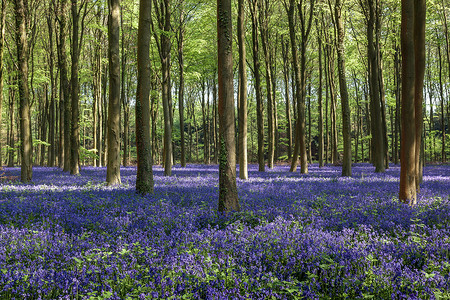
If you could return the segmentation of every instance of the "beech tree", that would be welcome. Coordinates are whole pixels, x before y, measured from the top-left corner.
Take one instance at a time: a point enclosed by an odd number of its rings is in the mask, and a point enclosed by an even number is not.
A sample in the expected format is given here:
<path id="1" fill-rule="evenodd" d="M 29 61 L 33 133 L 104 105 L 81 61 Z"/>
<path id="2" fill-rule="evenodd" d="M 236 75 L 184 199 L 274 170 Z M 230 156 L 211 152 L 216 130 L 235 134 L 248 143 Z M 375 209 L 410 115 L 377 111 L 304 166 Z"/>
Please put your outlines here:
<path id="1" fill-rule="evenodd" d="M 136 103 L 135 109 L 136 117 L 136 135 L 137 157 L 137 166 L 136 191 L 141 194 L 153 193 L 153 188 L 154 184 L 153 180 L 152 163 L 152 152 L 150 130 L 151 130 L 150 109 L 150 98 L 151 76 L 150 60 L 149 56 L 151 31 L 151 0 L 140 0 L 139 11 L 139 20 L 137 44 L 137 67 L 138 75 L 137 80 Z"/>
<path id="2" fill-rule="evenodd" d="M 218 212 L 226 214 L 233 211 L 240 211 L 240 206 L 238 198 L 236 180 L 236 159 L 235 136 L 235 125 L 234 102 L 232 49 L 232 29 L 231 6 L 231 0 L 217 0 L 217 17 L 218 51 L 218 103 L 219 125 L 219 142 L 220 146 L 219 159 L 219 195 Z"/>
<path id="3" fill-rule="evenodd" d="M 106 180 L 108 185 L 121 184 L 120 175 L 120 75 L 119 42 L 120 36 L 119 32 L 120 16 L 120 7 L 119 0 L 108 0 L 109 12 L 108 28 L 109 46 L 109 96 L 108 119 L 108 136 L 107 140 L 108 142 L 107 175 Z"/>
<path id="4" fill-rule="evenodd" d="M 239 53 L 239 115 L 239 137 L 239 177 L 242 179 L 248 179 L 247 154 L 247 116 L 248 112 L 247 105 L 247 85 L 246 62 L 245 32 L 245 19 L 244 0 L 238 0 L 238 20 L 237 24 Z"/>
<path id="5" fill-rule="evenodd" d="M 19 102 L 20 134 L 20 139 L 21 143 L 20 147 L 21 157 L 21 181 L 25 183 L 32 181 L 32 145 L 31 122 L 29 94 L 28 79 L 28 48 L 27 25 L 28 9 L 27 2 L 23 0 L 14 0 L 16 28 L 16 42 L 17 50 L 18 72 L 18 88 L 20 100 Z"/>
<path id="6" fill-rule="evenodd" d="M 425 27 L 426 5 L 425 0 L 402 0 L 402 23 L 401 32 L 402 72 L 401 123 L 402 127 L 401 134 L 401 147 L 400 158 L 401 166 L 399 199 L 413 207 L 416 203 L 416 193 L 419 188 L 418 183 L 419 168 L 418 168 L 420 152 L 422 121 L 423 84 L 425 61 Z"/>

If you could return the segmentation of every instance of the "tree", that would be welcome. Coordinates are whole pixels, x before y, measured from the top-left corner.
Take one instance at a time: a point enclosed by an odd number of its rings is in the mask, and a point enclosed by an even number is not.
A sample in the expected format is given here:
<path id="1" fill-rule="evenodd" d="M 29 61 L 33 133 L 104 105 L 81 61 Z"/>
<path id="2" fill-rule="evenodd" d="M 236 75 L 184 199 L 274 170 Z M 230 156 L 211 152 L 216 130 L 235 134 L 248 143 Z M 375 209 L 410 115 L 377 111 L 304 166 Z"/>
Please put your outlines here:
<path id="1" fill-rule="evenodd" d="M 142 194 L 153 193 L 153 189 L 152 154 L 150 130 L 151 126 L 150 115 L 150 98 L 151 74 L 149 54 L 150 45 L 151 23 L 151 0 L 140 0 L 139 13 L 137 64 L 138 75 L 137 82 L 136 104 L 135 108 L 136 118 L 136 135 L 137 157 L 137 166 L 136 189 L 138 193 Z"/>
<path id="2" fill-rule="evenodd" d="M 20 121 L 20 137 L 21 143 L 20 147 L 21 157 L 21 181 L 25 183 L 32 181 L 32 143 L 31 122 L 28 79 L 28 58 L 27 21 L 28 11 L 27 2 L 23 0 L 14 0 L 16 27 L 16 40 L 18 64 L 18 86 L 20 101 L 19 115 Z"/>
<path id="3" fill-rule="evenodd" d="M 402 127 L 401 132 L 401 149 L 400 156 L 401 166 L 399 199 L 413 207 L 416 203 L 416 193 L 418 188 L 417 179 L 419 171 L 417 167 L 420 151 L 421 135 L 417 135 L 421 132 L 421 116 L 423 96 L 423 82 L 425 62 L 425 23 L 426 7 L 425 0 L 402 0 L 402 23 L 401 32 L 402 70 L 401 123 Z"/>
<path id="4" fill-rule="evenodd" d="M 344 39 L 345 33 L 342 18 L 342 4 L 340 0 L 336 0 L 335 5 L 335 22 L 337 30 L 337 46 L 339 78 L 342 112 L 343 128 L 344 150 L 342 172 L 342 176 L 351 176 L 352 172 L 351 168 L 352 166 L 351 141 L 351 120 L 349 103 L 345 70 L 345 62 Z"/>
<path id="5" fill-rule="evenodd" d="M 108 119 L 108 139 L 107 175 L 106 180 L 108 185 L 121 184 L 120 175 L 120 73 L 119 44 L 120 34 L 119 30 L 120 18 L 120 7 L 119 0 L 109 0 L 108 3 L 110 13 L 108 25 L 109 39 L 109 96 Z"/>
<path id="6" fill-rule="evenodd" d="M 173 158 L 172 141 L 173 114 L 172 109 L 171 87 L 170 58 L 171 47 L 170 32 L 172 31 L 171 26 L 171 9 L 170 0 L 154 0 L 155 11 L 159 32 L 153 28 L 153 33 L 157 44 L 161 62 L 162 80 L 162 98 L 164 118 L 164 176 L 171 176 Z"/>
<path id="7" fill-rule="evenodd" d="M 72 61 L 71 70 L 71 110 L 72 114 L 71 125 L 70 146 L 70 172 L 73 176 L 79 174 L 79 148 L 80 144 L 79 139 L 79 86 L 78 69 L 80 48 L 79 45 L 79 12 L 77 6 L 77 0 L 72 0 L 71 4 L 72 22 L 72 40 L 71 63 Z"/>
<path id="8" fill-rule="evenodd" d="M 248 112 L 247 105 L 247 85 L 246 62 L 245 32 L 245 21 L 244 0 L 238 0 L 238 23 L 237 23 L 239 54 L 239 118 L 239 137 L 238 135 L 239 141 L 239 177 L 242 179 L 248 179 L 247 156 L 247 116 Z"/>
<path id="9" fill-rule="evenodd" d="M 252 45 L 253 67 L 253 73 L 255 84 L 256 103 L 257 117 L 257 125 L 258 145 L 257 156 L 259 168 L 259 171 L 265 171 L 264 154 L 264 114 L 262 97 L 261 86 L 260 64 L 259 57 L 258 25 L 258 0 L 249 0 L 251 16 L 252 20 Z"/>
<path id="10" fill-rule="evenodd" d="M 233 211 L 240 211 L 240 207 L 238 198 L 236 180 L 235 120 L 234 111 L 233 73 L 232 50 L 232 37 L 231 0 L 217 0 L 217 21 L 218 43 L 218 90 L 219 136 L 219 142 L 220 146 L 219 159 L 219 195 L 218 212 L 226 214 Z"/>
<path id="11" fill-rule="evenodd" d="M 2 114 L 3 94 L 3 87 L 4 75 L 3 68 L 4 70 L 3 62 L 4 44 L 5 40 L 6 16 L 6 0 L 1 0 L 0 15 L 0 69 L 0 129 L 1 127 Z M 1 150 L 0 152 L 0 169 L 2 165 L 2 159 Z M 1 149 L 1 143 L 0 145 L 0 151 Z"/>

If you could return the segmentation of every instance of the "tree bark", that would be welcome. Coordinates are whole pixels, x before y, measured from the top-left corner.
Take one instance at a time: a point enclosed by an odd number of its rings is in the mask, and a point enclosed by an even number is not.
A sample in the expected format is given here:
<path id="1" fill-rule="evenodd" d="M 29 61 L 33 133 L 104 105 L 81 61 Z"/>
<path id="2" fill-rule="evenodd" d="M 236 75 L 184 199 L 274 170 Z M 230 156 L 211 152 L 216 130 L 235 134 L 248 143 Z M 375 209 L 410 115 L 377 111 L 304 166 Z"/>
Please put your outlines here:
<path id="1" fill-rule="evenodd" d="M 152 154 L 150 130 L 151 126 L 150 115 L 150 98 L 151 74 L 149 54 L 150 45 L 151 23 L 151 0 L 140 0 L 139 11 L 138 43 L 137 56 L 137 65 L 138 71 L 137 88 L 135 112 L 136 112 L 136 135 L 137 157 L 137 166 L 136 191 L 141 194 L 153 193 L 153 189 Z"/>
<path id="2" fill-rule="evenodd" d="M 231 0 L 217 0 L 217 20 L 218 42 L 218 75 L 219 89 L 218 93 L 219 133 L 220 148 L 219 171 L 219 195 L 218 212 L 226 214 L 233 211 L 240 211 L 236 182 L 236 165 L 235 132 L 233 74 L 232 49 L 232 30 L 231 7 Z"/>
<path id="3" fill-rule="evenodd" d="M 185 133 L 184 116 L 184 30 L 185 32 L 184 23 L 184 11 L 183 6 L 180 10 L 180 25 L 177 42 L 178 42 L 178 53 L 179 75 L 179 81 L 180 79 L 178 94 L 179 107 L 180 129 L 180 159 L 181 167 L 186 167 Z M 180 5 L 184 5 L 182 1 Z"/>
<path id="4" fill-rule="evenodd" d="M 2 114 L 3 94 L 3 87 L 4 77 L 3 68 L 4 70 L 3 61 L 4 45 L 5 39 L 6 17 L 6 0 L 1 0 L 1 4 L 0 23 L 1 29 L 0 27 L 0 125 L 2 121 Z M 0 169 L 2 165 L 2 157 L 1 144 L 0 146 Z M 0 142 L 1 140 L 1 131 L 0 133 Z M 1 125 L 0 126 L 0 130 L 1 129 Z"/>
<path id="5" fill-rule="evenodd" d="M 106 181 L 108 185 L 115 185 L 121 183 L 120 174 L 120 56 L 119 46 L 120 32 L 120 5 L 119 0 L 108 0 L 109 12 L 109 20 L 108 24 L 109 42 L 109 95 L 108 118 L 108 128 L 107 126 L 108 141 L 107 172 Z"/>
<path id="6" fill-rule="evenodd" d="M 247 152 L 247 122 L 248 124 L 247 116 L 248 112 L 247 103 L 247 84 L 246 61 L 245 32 L 245 19 L 244 0 L 238 0 L 238 12 L 237 29 L 239 53 L 239 124 L 239 148 L 239 177 L 242 179 L 248 179 L 248 170 L 247 163 L 248 165 Z"/>
<path id="7" fill-rule="evenodd" d="M 288 53 L 289 49 L 289 42 L 282 39 L 281 43 L 282 45 L 283 68 L 284 80 L 285 85 L 284 86 L 285 91 L 286 119 L 286 133 L 288 142 L 287 157 L 290 158 L 292 154 L 292 121 L 290 105 L 289 88 L 289 62 L 290 62 Z"/>
<path id="8" fill-rule="evenodd" d="M 421 155 L 422 145 L 423 121 L 423 91 L 424 85 L 425 63 L 426 58 L 425 51 L 425 34 L 426 12 L 426 0 L 415 0 L 414 31 L 415 75 L 414 84 L 415 92 L 414 96 L 415 124 L 415 133 L 416 145 L 415 152 L 415 173 L 416 188 L 417 192 L 420 192 L 420 184 L 422 181 L 423 166 L 422 162 L 423 156 Z"/>
<path id="9" fill-rule="evenodd" d="M 343 157 L 342 176 L 352 176 L 352 169 L 351 171 L 352 164 L 351 141 L 351 116 L 349 104 L 345 68 L 344 34 L 345 35 L 342 17 L 342 5 L 340 0 L 336 0 L 335 7 L 335 18 L 337 30 L 337 48 L 338 60 L 339 80 L 341 100 L 343 131 L 344 152 Z"/>
<path id="10" fill-rule="evenodd" d="M 18 88 L 20 100 L 19 116 L 20 120 L 20 136 L 21 144 L 20 148 L 21 156 L 21 181 L 25 183 L 32 181 L 32 143 L 31 120 L 28 81 L 28 54 L 27 25 L 28 8 L 24 0 L 14 0 L 16 27 L 16 40 L 18 64 Z"/>
<path id="11" fill-rule="evenodd" d="M 252 20 L 252 43 L 253 69 L 255 81 L 255 91 L 256 101 L 257 121 L 258 143 L 258 164 L 260 173 L 265 171 L 264 148 L 264 114 L 262 97 L 261 86 L 260 69 L 259 52 L 258 29 L 258 0 L 250 0 L 250 9 Z"/>
<path id="12" fill-rule="evenodd" d="M 78 68 L 79 60 L 79 14 L 77 6 L 77 0 L 72 0 L 72 5 L 71 9 L 72 15 L 72 46 L 71 59 L 72 63 L 71 70 L 71 102 L 72 118 L 71 123 L 72 127 L 71 134 L 70 163 L 70 173 L 73 175 L 79 175 L 79 148 L 80 144 L 79 137 L 79 89 Z"/>
<path id="13" fill-rule="evenodd" d="M 402 0 L 402 29 L 401 34 L 402 56 L 402 95 L 401 120 L 402 124 L 401 141 L 401 168 L 400 177 L 399 200 L 412 206 L 416 205 L 417 181 L 418 171 L 416 168 L 417 163 L 416 161 L 420 154 L 416 154 L 417 144 L 421 141 L 417 137 L 417 122 L 421 121 L 420 116 L 421 112 L 415 110 L 422 105 L 421 98 L 423 79 L 424 69 L 424 62 L 416 65 L 417 60 L 424 59 L 424 41 L 425 13 L 425 4 L 424 0 Z"/>
<path id="14" fill-rule="evenodd" d="M 269 0 L 264 0 L 260 2 L 263 6 L 259 9 L 260 29 L 261 39 L 264 56 L 264 58 L 266 73 L 267 107 L 268 137 L 268 150 L 267 154 L 268 164 L 268 168 L 272 170 L 274 162 L 275 138 L 274 114 L 273 83 L 270 57 L 269 40 Z"/>
<path id="15" fill-rule="evenodd" d="M 317 94 L 318 92 L 318 107 L 319 119 L 318 123 L 319 135 L 318 139 L 319 139 L 318 159 L 319 163 L 319 167 L 324 167 L 324 162 L 323 158 L 324 154 L 324 143 L 323 120 L 323 104 L 322 91 L 323 81 L 322 58 L 322 39 L 321 32 L 318 22 L 316 18 L 317 37 L 318 47 L 319 71 L 319 83 Z"/>
<path id="16" fill-rule="evenodd" d="M 368 47 L 369 71 L 370 104 L 371 110 L 372 148 L 372 161 L 375 167 L 375 172 L 385 172 L 385 162 L 384 157 L 385 152 L 383 132 L 381 107 L 379 77 L 379 61 L 377 57 L 377 53 L 378 45 L 376 40 L 374 39 L 375 23 L 378 11 L 378 0 L 374 4 L 372 1 L 368 1 L 369 14 L 367 27 Z"/>

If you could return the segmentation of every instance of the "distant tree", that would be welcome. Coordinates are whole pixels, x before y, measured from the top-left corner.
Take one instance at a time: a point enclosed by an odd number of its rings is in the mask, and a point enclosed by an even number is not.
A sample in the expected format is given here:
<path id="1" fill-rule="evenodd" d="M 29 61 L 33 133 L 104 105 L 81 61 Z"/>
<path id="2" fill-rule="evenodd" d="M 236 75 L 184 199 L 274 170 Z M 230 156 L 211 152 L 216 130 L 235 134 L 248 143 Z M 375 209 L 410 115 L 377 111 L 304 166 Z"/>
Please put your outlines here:
<path id="1" fill-rule="evenodd" d="M 419 171 L 417 167 L 420 153 L 422 122 L 421 116 L 423 96 L 423 82 L 425 62 L 425 23 L 426 7 L 425 0 L 402 0 L 402 25 L 401 32 L 402 70 L 401 123 L 402 127 L 401 132 L 401 149 L 400 158 L 401 166 L 399 199 L 413 207 L 416 203 L 416 193 L 418 189 L 418 178 Z"/>
<path id="2" fill-rule="evenodd" d="M 32 181 L 32 143 L 31 120 L 29 94 L 28 79 L 28 48 L 27 25 L 28 9 L 27 2 L 23 0 L 14 0 L 16 27 L 16 38 L 18 67 L 18 88 L 20 100 L 19 116 L 20 120 L 20 138 L 21 144 L 20 148 L 21 156 L 21 181 L 25 183 Z"/>
<path id="3" fill-rule="evenodd" d="M 218 43 L 218 90 L 219 138 L 220 151 L 219 156 L 219 196 L 218 211 L 225 214 L 232 211 L 240 211 L 240 207 L 238 198 L 236 180 L 236 159 L 235 136 L 235 125 L 234 102 L 232 49 L 232 37 L 231 0 L 217 0 L 217 21 Z"/>
<path id="4" fill-rule="evenodd" d="M 108 135 L 107 142 L 108 140 L 107 151 L 108 155 L 107 160 L 107 175 L 106 180 L 108 185 L 121 184 L 120 175 L 120 71 L 119 46 L 120 32 L 119 28 L 120 20 L 120 7 L 119 0 L 108 0 L 109 12 L 108 28 L 109 46 L 109 96 L 108 119 L 108 124 L 107 131 Z"/>
<path id="5" fill-rule="evenodd" d="M 151 74 L 149 54 L 151 31 L 151 0 L 140 0 L 139 13 L 139 17 L 137 53 L 137 68 L 138 72 L 137 83 L 136 104 L 135 108 L 136 118 L 136 135 L 137 157 L 137 166 L 136 189 L 138 193 L 142 194 L 153 193 L 153 185 L 154 187 L 152 168 L 152 154 L 150 130 L 151 130 L 150 111 L 150 96 Z"/>

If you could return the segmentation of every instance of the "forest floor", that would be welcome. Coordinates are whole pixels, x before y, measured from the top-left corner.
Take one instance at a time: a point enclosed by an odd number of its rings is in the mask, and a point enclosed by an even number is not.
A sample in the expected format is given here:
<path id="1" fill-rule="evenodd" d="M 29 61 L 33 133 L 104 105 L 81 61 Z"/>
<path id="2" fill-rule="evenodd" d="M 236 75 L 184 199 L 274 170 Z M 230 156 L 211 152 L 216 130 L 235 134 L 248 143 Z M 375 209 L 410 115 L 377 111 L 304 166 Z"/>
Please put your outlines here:
<path id="1" fill-rule="evenodd" d="M 249 166 L 249 180 L 238 180 L 238 190 L 242 212 L 225 217 L 216 215 L 218 195 L 218 166 L 189 165 L 185 168 L 173 167 L 173 177 L 164 177 L 161 167 L 154 167 L 155 194 L 142 196 L 135 193 L 136 167 L 121 168 L 122 186 L 109 187 L 105 186 L 106 168 L 82 167 L 79 176 L 72 176 L 56 168 L 33 167 L 33 183 L 24 185 L 16 181 L 0 181 L 0 299 L 278 299 L 450 299 L 450 166 L 426 165 L 417 207 L 411 208 L 398 202 L 399 166 L 393 166 L 382 174 L 375 174 L 373 167 L 367 164 L 354 164 L 352 178 L 340 178 L 341 168 L 333 166 L 321 168 L 313 164 L 308 175 L 288 172 L 288 166 L 279 166 L 262 173 L 253 165 Z M 4 168 L 5 176 L 20 176 L 20 168 Z"/>

